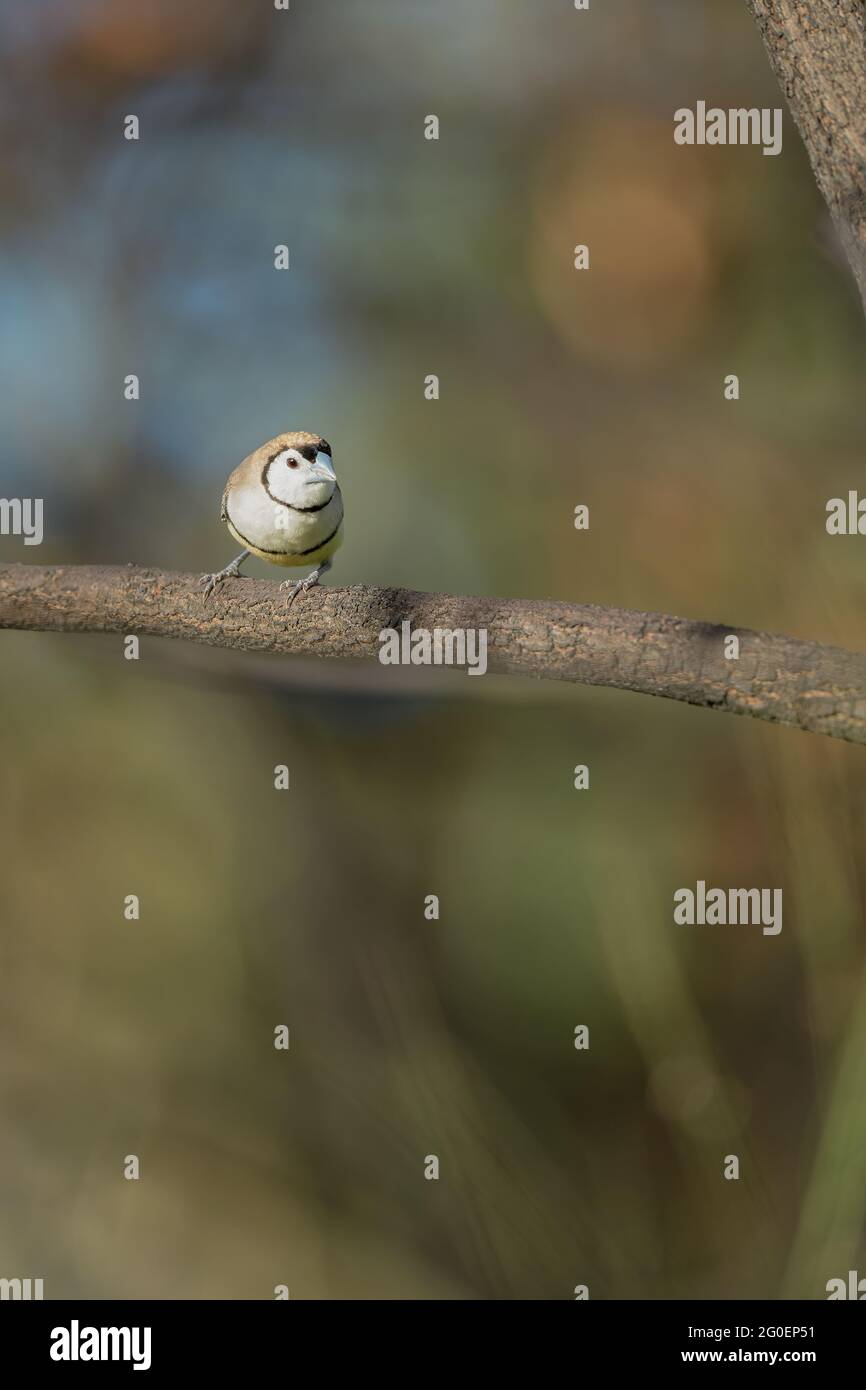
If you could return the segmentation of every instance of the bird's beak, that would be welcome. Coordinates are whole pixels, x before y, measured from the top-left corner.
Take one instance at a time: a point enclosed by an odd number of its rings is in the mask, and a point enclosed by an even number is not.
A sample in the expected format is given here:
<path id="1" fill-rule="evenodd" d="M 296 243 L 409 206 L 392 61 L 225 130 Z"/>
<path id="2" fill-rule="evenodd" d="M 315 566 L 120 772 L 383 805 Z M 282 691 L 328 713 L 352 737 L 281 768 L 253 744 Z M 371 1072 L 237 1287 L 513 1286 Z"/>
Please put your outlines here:
<path id="1" fill-rule="evenodd" d="M 336 477 L 331 460 L 326 454 L 319 452 L 311 469 L 313 476 L 324 481 L 336 482 Z"/>

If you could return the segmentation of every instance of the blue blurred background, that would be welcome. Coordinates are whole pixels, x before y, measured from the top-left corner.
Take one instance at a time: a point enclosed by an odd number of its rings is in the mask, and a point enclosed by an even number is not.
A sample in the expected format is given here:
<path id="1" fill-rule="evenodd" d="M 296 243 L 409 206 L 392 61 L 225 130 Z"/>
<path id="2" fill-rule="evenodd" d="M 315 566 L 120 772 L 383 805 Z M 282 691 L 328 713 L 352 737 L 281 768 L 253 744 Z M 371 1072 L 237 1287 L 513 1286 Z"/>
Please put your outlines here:
<path id="1" fill-rule="evenodd" d="M 0 1276 L 45 1277 L 47 1297 L 269 1297 L 284 1282 L 294 1298 L 569 1298 L 579 1282 L 595 1297 L 823 1297 L 826 1280 L 866 1266 L 866 983 L 863 928 L 864 772 L 859 748 L 616 692 L 284 661 L 144 640 L 139 663 L 124 661 L 120 639 L 5 633 L 0 691 L 4 774 L 0 895 Z M 684 105 L 782 105 L 746 5 L 724 0 L 621 0 L 577 13 L 568 0 L 296 0 L 282 13 L 266 0 L 8 0 L 0 16 L 0 493 L 45 498 L 46 541 L 38 552 L 2 537 L 0 559 L 217 569 L 236 552 L 217 519 L 224 478 L 244 455 L 284 428 L 327 436 L 347 503 L 346 541 L 328 581 L 619 604 L 863 646 L 866 585 L 857 540 L 825 535 L 825 501 L 862 484 L 863 315 L 787 109 L 783 152 L 674 146 L 672 111 Z M 672 892 L 696 882 L 784 888 L 784 931 L 675 927 Z M 142 1181 L 123 1181 L 125 1154 L 141 1156 Z M 291 766 L 291 792 L 273 790 L 275 764 Z M 590 791 L 573 791 L 574 764 L 590 765 Z M 575 244 L 590 245 L 591 270 L 574 272 Z M 141 895 L 141 922 L 123 920 L 128 893 Z M 741 1156 L 740 1182 L 722 1180 L 728 1153 Z M 271 1046 L 277 1023 L 292 1029 L 288 1054 Z M 722 399 L 726 374 L 740 375 L 740 401 Z M 590 531 L 573 530 L 578 502 L 591 507 Z M 590 1051 L 573 1050 L 576 1025 L 590 1026 Z M 126 374 L 140 376 L 141 400 L 124 400 Z M 441 920 L 423 918 L 428 893 L 441 896 Z M 422 138 L 427 114 L 441 119 L 439 142 Z M 440 1182 L 424 1181 L 424 1156 L 436 1153 Z M 274 271 L 274 245 L 285 243 L 292 268 Z M 122 138 L 127 114 L 139 116 L 140 140 Z M 429 373 L 440 376 L 441 399 L 424 399 Z"/>

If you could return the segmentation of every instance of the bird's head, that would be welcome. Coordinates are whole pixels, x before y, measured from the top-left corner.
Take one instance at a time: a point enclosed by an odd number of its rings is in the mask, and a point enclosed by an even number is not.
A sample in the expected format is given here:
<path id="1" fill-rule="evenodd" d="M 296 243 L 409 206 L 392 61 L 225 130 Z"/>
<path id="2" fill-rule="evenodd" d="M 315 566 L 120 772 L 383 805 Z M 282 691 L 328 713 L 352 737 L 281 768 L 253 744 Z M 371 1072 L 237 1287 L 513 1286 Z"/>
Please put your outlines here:
<path id="1" fill-rule="evenodd" d="M 332 460 L 330 446 L 321 436 L 304 432 L 285 433 L 263 445 L 259 452 L 263 462 L 261 477 L 265 489 L 274 500 L 302 509 L 311 509 L 326 505 L 336 490 L 337 482 Z"/>

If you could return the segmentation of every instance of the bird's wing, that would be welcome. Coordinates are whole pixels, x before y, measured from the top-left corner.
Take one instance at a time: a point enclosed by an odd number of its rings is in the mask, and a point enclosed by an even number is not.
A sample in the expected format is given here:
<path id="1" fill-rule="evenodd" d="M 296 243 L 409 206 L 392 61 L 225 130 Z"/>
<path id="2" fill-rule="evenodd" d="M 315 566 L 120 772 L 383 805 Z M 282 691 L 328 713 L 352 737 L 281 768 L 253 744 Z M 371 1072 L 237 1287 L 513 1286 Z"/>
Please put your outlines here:
<path id="1" fill-rule="evenodd" d="M 257 454 L 248 457 L 232 472 L 227 481 L 221 500 L 220 519 L 224 522 L 228 520 L 227 507 L 228 495 L 232 488 L 249 480 L 251 467 L 255 462 L 258 456 Z"/>

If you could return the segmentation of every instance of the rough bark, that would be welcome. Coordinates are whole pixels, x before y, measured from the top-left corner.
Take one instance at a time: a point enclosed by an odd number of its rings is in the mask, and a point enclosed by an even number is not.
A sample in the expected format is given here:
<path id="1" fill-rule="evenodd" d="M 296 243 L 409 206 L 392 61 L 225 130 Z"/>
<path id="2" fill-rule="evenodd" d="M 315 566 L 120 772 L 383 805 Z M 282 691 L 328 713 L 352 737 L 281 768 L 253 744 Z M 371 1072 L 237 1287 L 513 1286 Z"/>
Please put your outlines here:
<path id="1" fill-rule="evenodd" d="M 866 7 L 863 0 L 745 0 L 761 32 L 771 64 L 802 137 L 821 193 L 829 208 L 866 308 Z"/>
<path id="2" fill-rule="evenodd" d="M 80 632 L 129 633 L 186 639 L 222 647 L 337 658 L 378 659 L 381 629 L 397 628 L 407 619 L 414 628 L 483 628 L 487 631 L 489 671 L 627 689 L 789 725 L 858 743 L 866 743 L 866 655 L 730 625 L 589 605 L 448 595 L 363 587 L 314 589 L 291 606 L 277 584 L 242 578 L 230 581 L 205 601 L 196 576 L 134 567 L 0 565 L 0 628 Z M 725 659 L 724 638 L 734 633 L 740 640 L 740 660 Z"/>

